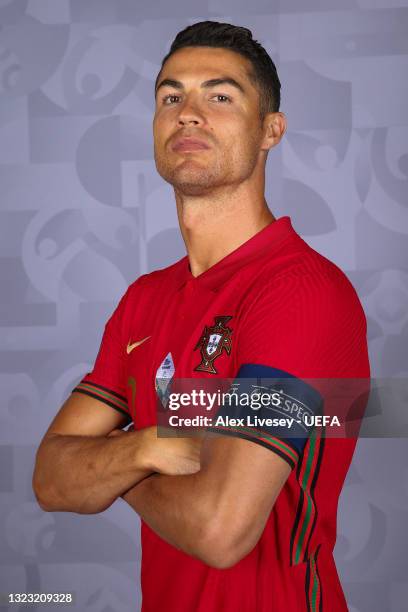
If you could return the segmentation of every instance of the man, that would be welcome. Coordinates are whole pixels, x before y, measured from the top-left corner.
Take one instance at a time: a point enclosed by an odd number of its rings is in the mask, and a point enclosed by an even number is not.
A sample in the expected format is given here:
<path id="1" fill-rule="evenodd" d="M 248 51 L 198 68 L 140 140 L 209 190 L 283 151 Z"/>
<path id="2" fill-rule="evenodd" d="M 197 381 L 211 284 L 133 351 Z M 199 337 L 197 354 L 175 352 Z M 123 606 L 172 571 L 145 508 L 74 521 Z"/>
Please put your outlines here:
<path id="1" fill-rule="evenodd" d="M 46 511 L 101 512 L 121 496 L 142 518 L 142 610 L 171 612 L 348 610 L 333 560 L 337 502 L 354 451 L 355 439 L 327 439 L 314 431 L 306 438 L 277 435 L 267 428 L 213 427 L 224 435 L 208 435 L 205 439 L 157 437 L 157 380 L 183 378 L 283 377 L 301 384 L 303 378 L 369 377 L 365 316 L 355 290 L 341 269 L 311 248 L 295 231 L 288 215 L 275 219 L 264 198 L 265 166 L 269 150 L 280 142 L 286 130 L 286 117 L 279 111 L 280 83 L 273 62 L 247 29 L 221 23 L 202 21 L 179 32 L 157 76 L 155 92 L 154 147 L 157 170 L 174 188 L 180 228 L 188 255 L 167 268 L 144 275 L 131 284 L 108 321 L 93 371 L 84 376 L 52 423 L 38 451 L 33 483 L 39 503 Z M 134 431 L 124 432 L 119 429 L 133 420 Z"/>

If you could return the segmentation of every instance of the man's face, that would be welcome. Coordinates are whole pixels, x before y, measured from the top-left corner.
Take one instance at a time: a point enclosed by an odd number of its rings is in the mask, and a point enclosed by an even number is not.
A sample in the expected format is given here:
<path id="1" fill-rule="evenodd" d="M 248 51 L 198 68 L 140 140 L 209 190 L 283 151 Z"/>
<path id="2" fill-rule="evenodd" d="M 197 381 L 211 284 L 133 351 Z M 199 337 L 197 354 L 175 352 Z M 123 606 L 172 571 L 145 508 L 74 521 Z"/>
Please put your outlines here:
<path id="1" fill-rule="evenodd" d="M 153 126 L 155 163 L 159 174 L 177 190 L 187 195 L 197 195 L 209 193 L 214 189 L 221 186 L 239 184 L 250 176 L 260 158 L 263 133 L 259 113 L 259 92 L 247 76 L 252 64 L 239 54 L 226 49 L 206 47 L 188 47 L 176 51 L 166 62 L 159 77 Z"/>

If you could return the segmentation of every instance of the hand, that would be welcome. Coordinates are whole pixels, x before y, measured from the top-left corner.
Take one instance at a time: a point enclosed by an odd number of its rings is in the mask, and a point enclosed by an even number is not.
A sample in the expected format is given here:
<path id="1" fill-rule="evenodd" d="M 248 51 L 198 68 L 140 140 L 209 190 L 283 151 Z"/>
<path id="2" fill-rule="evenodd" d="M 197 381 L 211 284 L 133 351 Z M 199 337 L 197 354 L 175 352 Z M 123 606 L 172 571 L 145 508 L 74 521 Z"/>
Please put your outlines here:
<path id="1" fill-rule="evenodd" d="M 200 469 L 200 455 L 202 439 L 198 437 L 180 438 L 182 437 L 157 437 L 157 426 L 153 426 L 143 429 L 143 449 L 146 465 L 155 472 L 168 475 L 183 475 L 197 473 Z"/>

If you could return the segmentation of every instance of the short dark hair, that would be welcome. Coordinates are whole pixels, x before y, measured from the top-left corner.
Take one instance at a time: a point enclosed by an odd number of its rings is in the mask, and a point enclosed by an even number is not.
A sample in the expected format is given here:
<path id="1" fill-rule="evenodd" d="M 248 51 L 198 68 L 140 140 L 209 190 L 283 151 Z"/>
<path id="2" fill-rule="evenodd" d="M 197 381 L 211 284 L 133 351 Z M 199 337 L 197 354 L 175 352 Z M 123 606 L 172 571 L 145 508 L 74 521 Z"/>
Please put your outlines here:
<path id="1" fill-rule="evenodd" d="M 274 62 L 260 43 L 252 38 L 252 32 L 247 28 L 220 22 L 210 21 L 202 21 L 189 26 L 184 29 L 177 34 L 167 54 L 162 61 L 161 67 L 155 83 L 156 90 L 160 73 L 165 63 L 171 55 L 181 48 L 192 46 L 198 47 L 203 46 L 226 48 L 236 52 L 248 59 L 252 65 L 252 71 L 247 75 L 259 91 L 260 113 L 261 120 L 269 112 L 278 112 L 280 105 L 280 93 L 281 85 Z"/>

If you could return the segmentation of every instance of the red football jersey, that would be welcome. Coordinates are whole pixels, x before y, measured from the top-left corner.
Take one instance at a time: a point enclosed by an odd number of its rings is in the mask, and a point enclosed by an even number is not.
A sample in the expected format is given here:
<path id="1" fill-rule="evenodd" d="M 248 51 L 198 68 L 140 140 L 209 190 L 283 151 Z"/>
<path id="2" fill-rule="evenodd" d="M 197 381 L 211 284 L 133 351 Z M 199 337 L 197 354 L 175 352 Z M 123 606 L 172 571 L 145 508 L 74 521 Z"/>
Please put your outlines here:
<path id="1" fill-rule="evenodd" d="M 262 364 L 299 378 L 368 378 L 370 374 L 366 334 L 367 328 L 365 315 L 355 290 L 345 274 L 332 262 L 311 248 L 294 229 L 289 216 L 283 216 L 270 224 L 198 277 L 192 276 L 187 255 L 169 267 L 142 276 L 130 285 L 107 323 L 93 370 L 73 390 L 90 394 L 125 414 L 137 430 L 157 423 L 157 378 L 234 377 L 244 364 Z M 346 611 L 347 607 L 333 557 L 338 499 L 353 455 L 356 440 L 350 439 L 332 439 L 319 435 L 310 435 L 301 451 L 285 439 L 253 433 L 247 438 L 279 454 L 293 468 L 274 505 L 258 543 L 248 555 L 231 568 L 215 569 L 169 545 L 142 522 L 142 562 L 141 575 L 143 612 L 239 612 L 304 612 L 308 610 Z M 224 342 L 223 350 L 216 350 L 220 336 Z"/>

